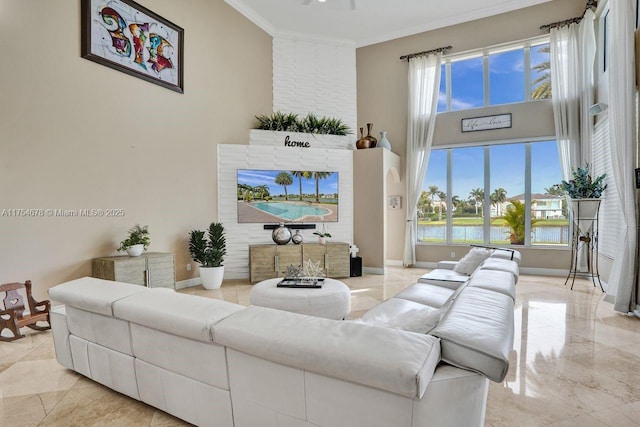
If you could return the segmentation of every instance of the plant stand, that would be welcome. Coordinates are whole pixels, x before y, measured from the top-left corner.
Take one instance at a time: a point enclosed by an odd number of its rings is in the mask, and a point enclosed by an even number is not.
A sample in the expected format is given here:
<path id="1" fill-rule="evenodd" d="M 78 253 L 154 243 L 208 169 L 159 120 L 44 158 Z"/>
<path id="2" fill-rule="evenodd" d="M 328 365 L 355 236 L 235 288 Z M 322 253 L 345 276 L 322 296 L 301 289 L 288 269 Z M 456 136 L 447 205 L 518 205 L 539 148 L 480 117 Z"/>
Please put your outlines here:
<path id="1" fill-rule="evenodd" d="M 565 281 L 565 287 L 572 276 L 571 289 L 573 289 L 576 276 L 586 277 L 590 277 L 595 288 L 597 281 L 600 288 L 604 293 L 604 290 L 600 279 L 598 265 L 598 246 L 599 210 L 601 199 L 572 199 L 573 223 L 571 263 L 568 275 Z M 579 258 L 582 251 L 586 252 L 586 261 L 587 267 L 586 271 L 579 271 Z"/>

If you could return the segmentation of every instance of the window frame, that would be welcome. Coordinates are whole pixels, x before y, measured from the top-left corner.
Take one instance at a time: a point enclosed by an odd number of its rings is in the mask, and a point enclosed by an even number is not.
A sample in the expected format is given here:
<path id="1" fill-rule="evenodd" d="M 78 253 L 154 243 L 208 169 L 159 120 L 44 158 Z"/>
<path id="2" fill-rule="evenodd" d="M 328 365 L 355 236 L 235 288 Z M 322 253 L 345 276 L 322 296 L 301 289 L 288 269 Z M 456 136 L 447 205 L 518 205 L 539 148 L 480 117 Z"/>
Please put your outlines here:
<path id="1" fill-rule="evenodd" d="M 524 144 L 525 152 L 524 186 L 525 208 L 525 241 L 524 245 L 500 244 L 500 246 L 516 248 L 540 249 L 571 250 L 570 241 L 573 230 L 573 225 L 568 211 L 568 237 L 566 245 L 531 244 L 531 237 L 532 229 L 531 222 L 532 218 L 531 214 L 532 204 L 531 194 L 532 188 L 532 152 L 533 144 L 540 142 L 557 141 L 555 135 L 549 136 L 525 138 L 518 138 L 502 141 L 481 142 L 466 144 L 450 144 L 434 147 L 433 150 L 446 150 L 446 159 L 447 163 L 446 178 L 447 185 L 446 192 L 446 200 L 447 206 L 452 206 L 453 170 L 453 150 L 474 147 L 483 147 L 483 159 L 484 163 L 483 176 L 483 187 L 484 191 L 483 214 L 490 205 L 490 192 L 491 160 L 490 155 L 491 147 L 509 144 Z M 446 209 L 446 221 L 445 240 L 441 242 L 433 242 L 415 241 L 414 245 L 435 246 L 468 246 L 469 242 L 453 242 L 453 209 Z M 491 243 L 491 215 L 483 215 L 483 245 L 496 245 Z"/>
<path id="2" fill-rule="evenodd" d="M 463 110 L 451 110 L 452 100 L 451 63 L 481 57 L 483 61 L 483 105 L 475 108 L 482 108 L 492 106 L 505 105 L 520 102 L 536 101 L 531 98 L 532 93 L 531 82 L 531 47 L 547 44 L 550 42 L 549 34 L 529 39 L 501 44 L 479 49 L 443 56 L 443 66 L 445 67 L 446 89 L 446 109 L 438 112 L 439 113 L 465 111 Z M 523 49 L 524 59 L 524 82 L 525 92 L 523 101 L 516 101 L 511 103 L 499 104 L 490 104 L 490 93 L 491 89 L 490 82 L 489 55 L 506 52 L 519 49 Z"/>

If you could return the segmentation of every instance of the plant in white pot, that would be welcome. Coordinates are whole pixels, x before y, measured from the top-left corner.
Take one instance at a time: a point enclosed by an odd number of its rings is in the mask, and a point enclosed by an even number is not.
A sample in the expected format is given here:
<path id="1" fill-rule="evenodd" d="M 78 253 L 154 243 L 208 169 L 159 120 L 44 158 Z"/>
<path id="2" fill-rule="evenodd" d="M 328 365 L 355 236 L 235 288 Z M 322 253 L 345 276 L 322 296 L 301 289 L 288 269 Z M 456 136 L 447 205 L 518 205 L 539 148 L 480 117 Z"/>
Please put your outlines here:
<path id="1" fill-rule="evenodd" d="M 194 261 L 200 263 L 199 271 L 204 289 L 219 289 L 223 281 L 224 271 L 223 260 L 226 253 L 226 243 L 224 233 L 224 228 L 221 223 L 211 223 L 207 232 L 200 230 L 192 230 L 189 234 L 189 251 L 191 256 Z"/>
<path id="2" fill-rule="evenodd" d="M 129 230 L 129 237 L 122 241 L 119 248 L 117 249 L 120 253 L 126 251 L 130 257 L 139 256 L 148 248 L 150 241 L 148 226 L 141 227 L 141 226 L 137 224 Z"/>
<path id="3" fill-rule="evenodd" d="M 329 237 L 329 238 L 332 237 L 331 234 L 326 231 L 324 223 L 323 224 L 322 231 L 317 231 L 313 232 L 313 234 L 318 236 L 319 238 L 319 243 L 323 245 L 326 244 L 326 238 Z"/>
<path id="4" fill-rule="evenodd" d="M 570 197 L 574 219 L 574 222 L 580 231 L 584 233 L 589 233 L 593 225 L 593 221 L 597 214 L 601 200 L 602 194 L 608 185 L 603 182 L 607 174 L 603 174 L 593 179 L 589 172 L 589 163 L 584 167 L 580 167 L 576 170 L 572 169 L 572 178 L 568 181 L 563 180 L 559 187 Z"/>

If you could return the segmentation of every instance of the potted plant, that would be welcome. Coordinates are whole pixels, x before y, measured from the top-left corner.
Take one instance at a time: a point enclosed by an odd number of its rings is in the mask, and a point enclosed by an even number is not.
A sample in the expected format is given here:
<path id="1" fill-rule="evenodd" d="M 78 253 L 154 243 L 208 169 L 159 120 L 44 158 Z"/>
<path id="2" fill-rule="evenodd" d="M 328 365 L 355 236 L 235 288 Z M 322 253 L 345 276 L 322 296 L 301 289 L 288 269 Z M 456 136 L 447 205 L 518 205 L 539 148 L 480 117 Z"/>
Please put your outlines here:
<path id="1" fill-rule="evenodd" d="M 314 231 L 313 234 L 318 236 L 319 238 L 319 243 L 323 245 L 326 244 L 326 238 L 329 237 L 329 238 L 332 237 L 330 233 L 326 232 L 325 226 L 323 223 L 322 232 L 318 231 Z"/>
<path id="2" fill-rule="evenodd" d="M 568 181 L 561 181 L 560 188 L 570 197 L 574 221 L 579 230 L 588 233 L 592 226 L 600 205 L 602 193 L 609 186 L 603 182 L 607 174 L 603 174 L 593 179 L 589 172 L 589 163 L 584 167 L 580 167 L 576 170 L 572 169 L 572 179 Z"/>
<path id="3" fill-rule="evenodd" d="M 224 233 L 224 229 L 221 223 L 211 223 L 207 232 L 200 230 L 192 230 L 189 234 L 189 252 L 193 260 L 201 265 L 199 269 L 204 289 L 219 289 L 223 280 L 224 272 L 223 259 L 226 254 L 226 243 Z"/>
<path id="4" fill-rule="evenodd" d="M 137 224 L 129 230 L 129 237 L 120 242 L 120 246 L 117 250 L 120 252 L 126 251 L 130 257 L 139 256 L 148 248 L 150 241 L 148 226 L 141 227 L 139 224 Z"/>

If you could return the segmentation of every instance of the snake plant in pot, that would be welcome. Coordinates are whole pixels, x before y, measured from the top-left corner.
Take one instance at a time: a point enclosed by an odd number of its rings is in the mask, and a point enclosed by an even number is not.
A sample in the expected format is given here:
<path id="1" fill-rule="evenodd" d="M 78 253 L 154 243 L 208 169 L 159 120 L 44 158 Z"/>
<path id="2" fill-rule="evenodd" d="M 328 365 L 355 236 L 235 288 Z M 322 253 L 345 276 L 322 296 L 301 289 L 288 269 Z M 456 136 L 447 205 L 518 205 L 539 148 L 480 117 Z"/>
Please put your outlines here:
<path id="1" fill-rule="evenodd" d="M 224 271 L 223 261 L 226 254 L 226 244 L 224 232 L 224 228 L 221 223 L 210 223 L 208 231 L 196 230 L 192 230 L 189 234 L 189 251 L 191 256 L 194 261 L 200 263 L 200 276 L 202 280 L 203 287 L 207 289 L 219 289 L 223 281 Z"/>

